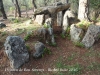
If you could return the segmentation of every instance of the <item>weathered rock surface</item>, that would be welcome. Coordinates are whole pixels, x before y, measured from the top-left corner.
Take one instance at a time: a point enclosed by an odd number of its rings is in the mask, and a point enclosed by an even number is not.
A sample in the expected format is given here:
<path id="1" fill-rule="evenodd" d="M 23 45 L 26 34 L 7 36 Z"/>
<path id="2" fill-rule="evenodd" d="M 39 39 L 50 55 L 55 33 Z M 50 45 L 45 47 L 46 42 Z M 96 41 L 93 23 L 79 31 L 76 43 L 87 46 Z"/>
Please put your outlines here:
<path id="1" fill-rule="evenodd" d="M 21 37 L 17 36 L 8 36 L 6 39 L 4 46 L 5 46 L 5 51 L 10 61 L 10 65 L 11 67 L 17 69 L 15 68 L 20 68 L 20 66 L 21 66 L 26 62 L 28 62 L 29 58 L 29 54 L 25 45 L 25 43 L 23 39 Z"/>
<path id="2" fill-rule="evenodd" d="M 50 42 L 53 44 L 55 44 L 54 33 L 53 34 L 52 22 L 52 18 L 48 18 L 48 20 L 47 18 L 45 22 L 47 26 L 47 32 L 49 39 L 50 37 Z M 48 42 L 48 41 L 49 40 L 45 41 Z"/>
<path id="3" fill-rule="evenodd" d="M 72 11 L 68 10 L 67 10 L 64 15 L 63 20 L 63 26 L 62 24 L 63 27 L 62 34 L 65 34 L 67 29 L 70 24 L 70 20 L 72 20 L 72 18 L 75 18 L 75 15 Z"/>
<path id="4" fill-rule="evenodd" d="M 95 42 L 96 41 L 97 41 L 99 37 L 100 39 L 100 26 L 92 25 L 90 25 L 87 31 L 87 32 L 84 37 L 82 41 L 82 42 L 85 46 L 86 47 L 88 48 L 92 46 Z"/>
<path id="5" fill-rule="evenodd" d="M 40 15 L 36 15 L 36 17 L 35 22 L 41 25 L 43 24 L 44 18 L 44 14 Z"/>
<path id="6" fill-rule="evenodd" d="M 62 23 L 63 15 L 62 11 L 61 11 L 57 13 L 57 26 L 61 26 Z"/>
<path id="7" fill-rule="evenodd" d="M 45 24 L 48 26 L 46 27 L 52 27 L 52 18 L 48 18 L 45 20 Z"/>
<path id="8" fill-rule="evenodd" d="M 39 42 L 38 41 L 35 45 L 35 49 L 36 51 L 33 55 L 34 58 L 40 58 L 44 52 L 45 46 L 43 43 Z"/>
<path id="9" fill-rule="evenodd" d="M 0 22 L 0 28 L 3 28 L 7 26 L 3 23 L 1 22 Z"/>
<path id="10" fill-rule="evenodd" d="M 75 42 L 79 42 L 81 39 L 80 35 L 84 34 L 83 33 L 83 30 L 81 28 L 77 28 L 75 24 L 72 24 L 70 28 L 71 41 Z"/>

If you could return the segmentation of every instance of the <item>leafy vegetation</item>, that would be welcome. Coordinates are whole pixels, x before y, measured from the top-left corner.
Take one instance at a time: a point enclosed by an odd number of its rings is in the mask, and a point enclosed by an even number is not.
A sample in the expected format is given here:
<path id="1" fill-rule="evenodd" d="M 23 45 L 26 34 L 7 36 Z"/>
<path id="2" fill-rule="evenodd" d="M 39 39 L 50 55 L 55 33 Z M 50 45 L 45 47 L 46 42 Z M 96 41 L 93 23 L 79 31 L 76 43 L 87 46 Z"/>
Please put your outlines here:
<path id="1" fill-rule="evenodd" d="M 28 45 L 26 45 L 26 47 L 29 51 L 30 50 L 30 46 Z"/>
<path id="2" fill-rule="evenodd" d="M 25 42 L 26 41 L 32 36 L 29 34 L 27 34 L 24 38 Z"/>
<path id="3" fill-rule="evenodd" d="M 49 48 L 45 48 L 44 51 L 44 53 L 51 54 L 51 52 Z"/>
<path id="4" fill-rule="evenodd" d="M 100 7 L 100 0 L 90 0 L 89 3 L 90 1 L 90 6 L 95 9 L 99 9 Z"/>
<path id="5" fill-rule="evenodd" d="M 92 24 L 90 22 L 86 21 L 82 21 L 78 23 L 77 22 L 76 26 L 85 30 L 89 29 L 87 28 Z"/>
<path id="6" fill-rule="evenodd" d="M 49 54 L 50 56 L 51 52 L 49 48 L 45 48 L 44 51 L 44 53 L 42 55 L 43 58 L 45 54 Z"/>
<path id="7" fill-rule="evenodd" d="M 67 37 L 63 34 L 61 34 L 62 39 L 63 38 L 65 38 Z"/>
<path id="8" fill-rule="evenodd" d="M 95 71 L 99 70 L 100 72 L 100 64 L 95 62 L 93 63 L 91 63 L 91 64 L 87 66 L 87 70 L 97 70 Z"/>
<path id="9" fill-rule="evenodd" d="M 76 55 L 76 53 L 72 53 L 67 59 L 69 60 L 67 61 L 70 61 L 74 59 Z"/>
<path id="10" fill-rule="evenodd" d="M 84 44 L 80 42 L 74 42 L 74 45 L 80 47 L 84 48 Z"/>

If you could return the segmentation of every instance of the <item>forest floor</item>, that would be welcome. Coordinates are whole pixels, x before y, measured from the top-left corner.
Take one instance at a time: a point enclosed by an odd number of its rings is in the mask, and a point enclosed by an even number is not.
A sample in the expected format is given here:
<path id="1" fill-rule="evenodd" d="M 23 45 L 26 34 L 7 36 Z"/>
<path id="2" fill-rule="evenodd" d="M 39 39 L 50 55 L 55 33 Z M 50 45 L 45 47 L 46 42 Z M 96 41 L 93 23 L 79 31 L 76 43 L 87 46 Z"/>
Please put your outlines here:
<path id="1" fill-rule="evenodd" d="M 88 49 L 76 46 L 73 42 L 71 42 L 69 37 L 63 38 L 62 38 L 60 34 L 55 34 L 56 37 L 55 38 L 57 44 L 58 45 L 54 47 L 49 45 L 45 44 L 46 45 L 49 50 L 50 48 L 51 54 L 45 54 L 42 58 L 38 59 L 34 59 L 32 56 L 35 51 L 34 46 L 37 40 L 37 38 L 33 37 L 31 37 L 25 42 L 28 47 L 29 45 L 29 49 L 28 50 L 30 54 L 30 58 L 29 62 L 25 63 L 21 68 L 15 71 L 12 71 L 14 70 L 10 68 L 9 60 L 6 55 L 4 51 L 4 47 L 5 39 L 10 35 L 15 35 L 20 36 L 24 39 L 27 34 L 28 31 L 34 30 L 40 26 L 36 24 L 29 24 L 30 20 L 24 19 L 26 20 L 21 19 L 19 20 L 9 20 L 3 21 L 7 26 L 6 28 L 0 29 L 0 75 L 100 75 L 100 40 L 95 43 L 94 46 Z M 96 23 L 99 25 L 100 23 Z"/>

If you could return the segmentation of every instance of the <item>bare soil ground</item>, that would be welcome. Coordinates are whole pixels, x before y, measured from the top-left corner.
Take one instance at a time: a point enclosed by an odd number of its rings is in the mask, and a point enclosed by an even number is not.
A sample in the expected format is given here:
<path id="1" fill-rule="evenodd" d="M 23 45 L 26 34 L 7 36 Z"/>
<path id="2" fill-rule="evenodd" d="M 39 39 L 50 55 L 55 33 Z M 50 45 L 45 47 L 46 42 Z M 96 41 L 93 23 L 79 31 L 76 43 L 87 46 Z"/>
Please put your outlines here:
<path id="1" fill-rule="evenodd" d="M 56 37 L 55 38 L 57 44 L 58 45 L 54 47 L 46 44 L 44 45 L 48 46 L 46 47 L 50 49 L 51 53 L 52 54 L 45 54 L 42 58 L 38 59 L 34 59 L 32 56 L 35 51 L 34 46 L 35 42 L 36 44 L 37 38 L 33 37 L 30 37 L 26 43 L 29 47 L 30 49 L 28 50 L 30 54 L 30 58 L 29 62 L 25 63 L 21 68 L 15 71 L 11 71 L 14 70 L 10 68 L 10 65 L 9 60 L 6 55 L 4 51 L 4 45 L 3 47 L 6 37 L 9 35 L 14 35 L 10 33 L 3 34 L 5 33 L 0 33 L 0 75 L 100 75 L 100 40 L 95 43 L 94 46 L 88 49 L 75 46 L 70 40 L 69 37 L 63 38 L 59 35 L 61 34 L 55 34 Z M 11 24 L 8 20 L 3 22 L 6 23 L 8 27 L 6 28 L 1 29 L 3 30 L 10 30 L 11 32 L 11 28 L 13 31 L 12 25 L 14 24 Z M 24 33 L 17 34 L 15 35 L 21 36 L 23 39 L 26 35 L 26 33 L 22 32 Z M 59 69 L 63 69 L 63 70 L 65 69 L 66 71 L 54 71 Z M 52 71 L 48 71 L 51 69 L 52 69 Z"/>

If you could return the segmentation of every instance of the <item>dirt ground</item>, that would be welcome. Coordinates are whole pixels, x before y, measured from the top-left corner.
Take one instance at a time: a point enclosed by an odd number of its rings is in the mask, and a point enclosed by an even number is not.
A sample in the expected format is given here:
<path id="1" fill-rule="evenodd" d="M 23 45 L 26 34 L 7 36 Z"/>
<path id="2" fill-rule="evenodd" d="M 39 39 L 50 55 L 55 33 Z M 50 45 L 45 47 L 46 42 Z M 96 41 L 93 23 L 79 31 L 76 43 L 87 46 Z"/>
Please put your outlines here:
<path id="1" fill-rule="evenodd" d="M 57 44 L 58 45 L 54 47 L 49 45 L 45 44 L 46 45 L 49 50 L 50 48 L 51 54 L 45 54 L 42 58 L 38 59 L 34 59 L 32 56 L 35 51 L 34 46 L 35 42 L 36 44 L 37 38 L 33 37 L 29 38 L 28 41 L 24 42 L 29 46 L 30 49 L 28 50 L 30 55 L 30 57 L 29 62 L 25 63 L 20 69 L 11 69 L 10 66 L 9 60 L 6 55 L 4 51 L 4 45 L 3 47 L 6 37 L 11 34 L 7 34 L 3 36 L 0 33 L 0 36 L 2 40 L 0 40 L 0 75 L 100 75 L 100 40 L 95 43 L 94 46 L 88 49 L 75 46 L 75 44 L 72 44 L 74 43 L 70 41 L 69 37 L 63 38 L 62 38 L 60 34 L 55 34 L 56 37 L 55 38 Z M 20 34 L 17 36 L 21 36 L 23 38 L 25 37 L 25 33 L 21 33 L 23 34 Z M 66 69 L 66 71 L 56 71 L 59 69 L 64 69 L 62 70 Z M 4 22 L 7 24 L 10 22 L 6 21 Z M 12 26 L 8 25 L 8 28 Z M 77 64 L 81 66 L 76 66 L 74 65 L 78 65 Z M 67 69 L 66 67 L 67 65 Z M 17 71 L 14 71 L 15 70 Z"/>

